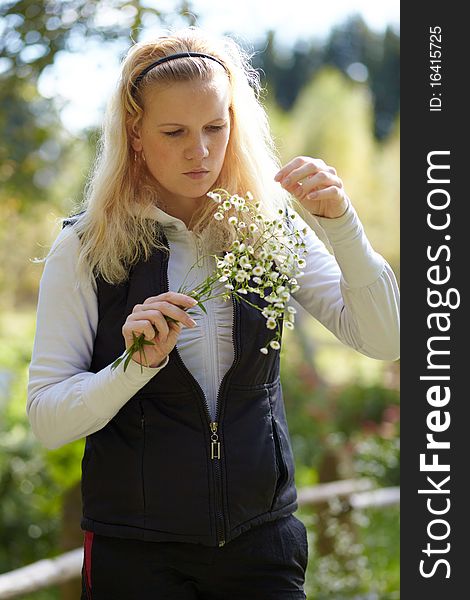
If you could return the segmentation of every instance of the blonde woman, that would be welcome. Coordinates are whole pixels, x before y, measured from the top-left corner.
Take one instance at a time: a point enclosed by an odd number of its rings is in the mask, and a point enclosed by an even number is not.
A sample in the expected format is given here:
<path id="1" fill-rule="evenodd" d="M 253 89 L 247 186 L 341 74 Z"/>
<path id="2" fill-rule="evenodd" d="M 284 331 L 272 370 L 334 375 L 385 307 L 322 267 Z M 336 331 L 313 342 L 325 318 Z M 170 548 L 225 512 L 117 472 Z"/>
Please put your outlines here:
<path id="1" fill-rule="evenodd" d="M 292 205 L 293 197 L 319 220 L 335 252 L 332 256 L 309 227 L 304 237 L 307 263 L 296 300 L 344 343 L 373 358 L 393 360 L 398 356 L 398 293 L 395 278 L 387 262 L 371 248 L 356 213 L 335 170 L 316 157 L 295 157 L 280 169 L 265 112 L 259 100 L 259 79 L 243 50 L 231 38 L 214 38 L 193 27 L 133 46 L 123 62 L 119 84 L 107 110 L 100 150 L 87 187 L 83 211 L 66 222 L 47 258 L 40 288 L 35 344 L 30 369 L 27 410 L 35 435 L 50 449 L 86 436 L 82 470 L 84 550 L 82 598 L 97 600 L 194 599 L 305 599 L 304 583 L 308 552 L 305 526 L 293 514 L 297 508 L 293 459 L 279 379 L 279 352 L 259 353 L 270 336 L 263 315 L 248 304 L 211 299 L 202 312 L 190 296 L 176 292 L 193 263 L 194 286 L 213 272 L 210 252 L 223 252 L 234 238 L 225 221 L 213 219 L 216 205 L 206 194 L 217 187 L 243 195 L 250 190 L 268 217 Z M 141 332 L 152 345 L 146 346 L 146 365 L 136 352 L 127 367 L 110 368 Z"/>

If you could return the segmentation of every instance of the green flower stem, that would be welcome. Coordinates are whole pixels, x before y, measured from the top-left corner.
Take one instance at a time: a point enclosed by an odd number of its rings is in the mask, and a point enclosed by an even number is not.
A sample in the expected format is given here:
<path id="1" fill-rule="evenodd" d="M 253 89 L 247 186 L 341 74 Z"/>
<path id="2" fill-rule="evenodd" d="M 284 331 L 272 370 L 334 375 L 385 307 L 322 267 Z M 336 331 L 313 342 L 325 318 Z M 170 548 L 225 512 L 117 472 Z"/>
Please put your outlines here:
<path id="1" fill-rule="evenodd" d="M 145 366 L 149 367 L 145 352 L 145 345 L 154 345 L 153 341 L 146 340 L 143 333 L 138 336 L 133 332 L 133 342 L 123 355 L 114 361 L 111 366 L 112 370 L 116 369 L 120 363 L 124 361 L 124 370 L 125 372 L 133 355 L 137 352 L 139 353 L 141 372 L 143 372 L 142 363 L 145 363 Z M 204 306 L 204 302 L 223 295 L 219 294 L 211 296 L 212 284 L 218 280 L 218 274 L 210 277 L 204 282 L 186 294 L 198 300 L 196 307 L 200 307 L 205 313 L 207 312 Z M 169 322 L 179 322 L 175 319 L 165 315 L 165 319 Z M 182 286 L 180 286 L 178 293 L 184 293 Z M 188 314 L 195 314 L 190 312 L 193 309 L 185 309 Z M 155 333 L 158 333 L 158 329 L 154 326 Z"/>
<path id="2" fill-rule="evenodd" d="M 124 365 L 123 369 L 126 370 L 132 357 L 135 352 L 139 352 L 139 356 L 141 363 L 144 362 L 147 367 L 149 366 L 146 357 L 144 347 L 146 345 L 153 345 L 153 342 L 145 339 L 145 335 L 141 333 L 138 337 L 133 331 L 132 333 L 133 337 L 133 341 L 132 345 L 128 348 L 124 354 L 113 362 L 111 366 L 112 370 L 116 369 L 120 363 L 124 361 Z M 141 372 L 143 372 L 142 363 L 141 366 Z"/>

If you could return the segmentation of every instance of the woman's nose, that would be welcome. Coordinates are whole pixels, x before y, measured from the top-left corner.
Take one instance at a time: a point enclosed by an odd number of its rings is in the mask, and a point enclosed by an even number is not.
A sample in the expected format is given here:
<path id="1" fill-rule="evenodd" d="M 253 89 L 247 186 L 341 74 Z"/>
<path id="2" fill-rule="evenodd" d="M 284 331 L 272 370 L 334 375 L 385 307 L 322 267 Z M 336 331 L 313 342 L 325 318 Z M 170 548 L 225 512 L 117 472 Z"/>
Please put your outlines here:
<path id="1" fill-rule="evenodd" d="M 208 142 L 202 137 L 196 138 L 198 139 L 193 139 L 187 148 L 185 154 L 185 158 L 190 159 L 195 159 L 199 160 L 205 158 L 209 155 Z"/>

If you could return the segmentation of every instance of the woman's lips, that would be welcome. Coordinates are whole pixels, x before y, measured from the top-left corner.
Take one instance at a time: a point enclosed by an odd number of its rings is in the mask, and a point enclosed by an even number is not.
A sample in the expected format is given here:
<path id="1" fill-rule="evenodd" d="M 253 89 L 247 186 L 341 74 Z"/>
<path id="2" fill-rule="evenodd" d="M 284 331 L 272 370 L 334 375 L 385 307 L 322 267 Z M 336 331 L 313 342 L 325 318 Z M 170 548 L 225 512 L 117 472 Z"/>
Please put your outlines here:
<path id="1" fill-rule="evenodd" d="M 184 173 L 184 174 L 192 179 L 201 179 L 206 176 L 209 172 L 207 171 L 201 171 L 199 172 L 192 172 Z"/>

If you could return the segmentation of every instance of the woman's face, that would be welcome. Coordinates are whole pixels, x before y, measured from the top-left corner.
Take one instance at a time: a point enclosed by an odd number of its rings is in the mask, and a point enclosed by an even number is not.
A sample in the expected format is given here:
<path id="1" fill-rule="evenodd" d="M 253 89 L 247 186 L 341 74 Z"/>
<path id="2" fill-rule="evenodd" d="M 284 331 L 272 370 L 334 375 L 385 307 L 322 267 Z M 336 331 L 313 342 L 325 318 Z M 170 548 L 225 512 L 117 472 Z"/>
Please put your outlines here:
<path id="1" fill-rule="evenodd" d="M 157 182 L 160 196 L 169 207 L 182 202 L 189 208 L 197 209 L 197 201 L 201 198 L 212 188 L 218 177 L 223 165 L 230 132 L 230 85 L 226 75 L 222 74 L 206 82 L 199 81 L 179 82 L 163 88 L 152 87 L 144 94 L 144 114 L 136 134 L 132 139 L 133 150 L 142 153 L 148 169 Z M 205 173 L 193 174 L 204 169 Z"/>

